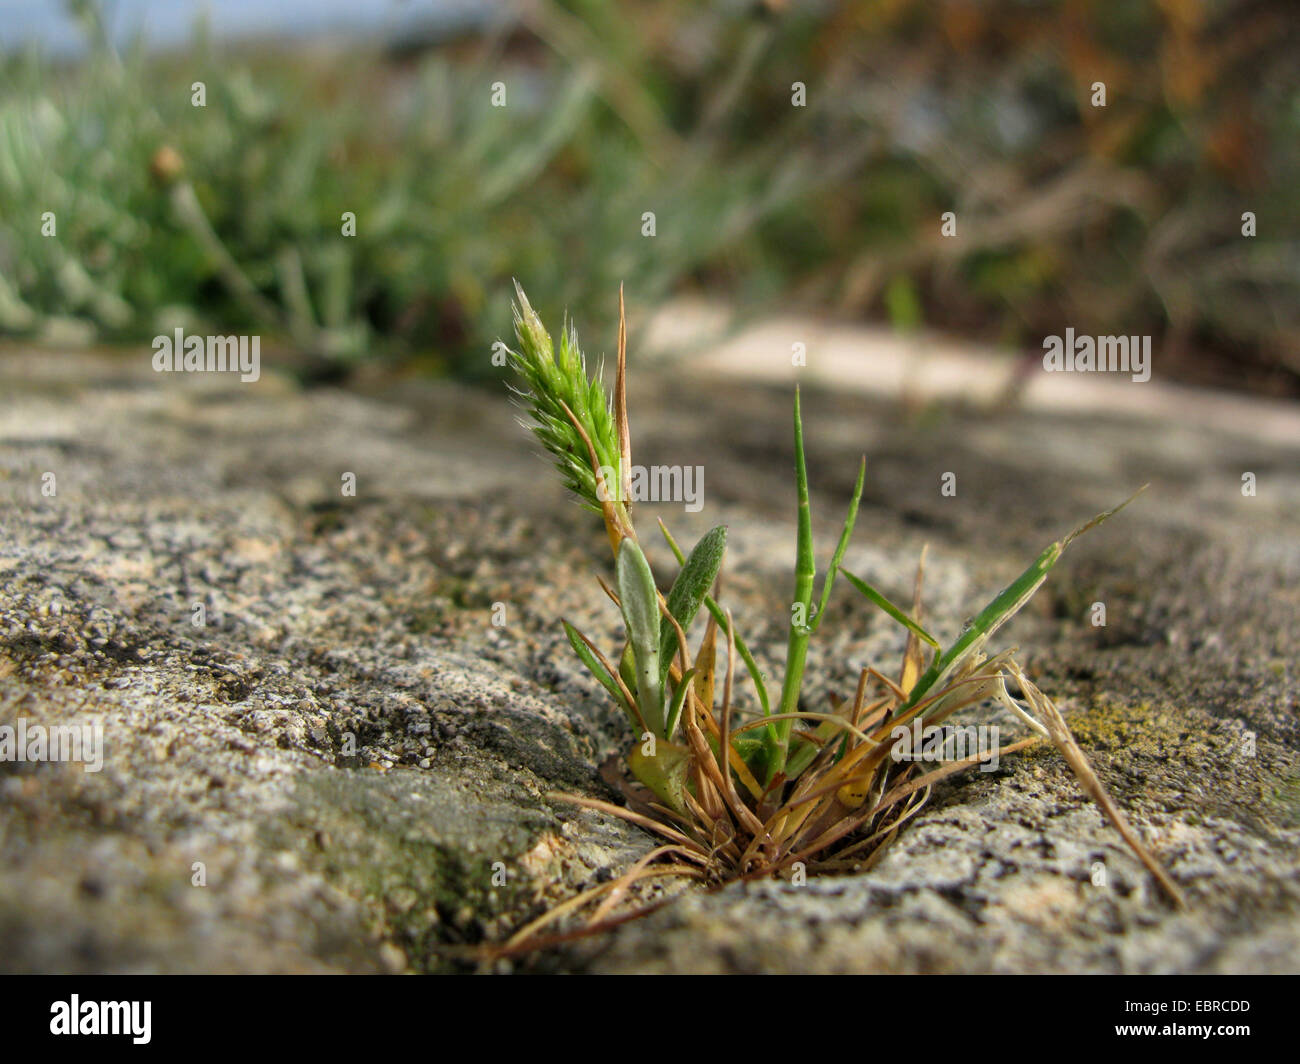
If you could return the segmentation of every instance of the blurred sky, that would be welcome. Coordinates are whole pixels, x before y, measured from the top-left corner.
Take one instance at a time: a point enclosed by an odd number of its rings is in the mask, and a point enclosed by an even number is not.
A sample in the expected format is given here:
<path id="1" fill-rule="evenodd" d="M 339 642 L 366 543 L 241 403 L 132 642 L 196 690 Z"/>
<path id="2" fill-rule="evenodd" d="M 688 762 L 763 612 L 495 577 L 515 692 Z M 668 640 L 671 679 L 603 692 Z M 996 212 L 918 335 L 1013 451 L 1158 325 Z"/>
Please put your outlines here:
<path id="1" fill-rule="evenodd" d="M 416 31 L 427 31 L 486 21 L 503 0 L 104 0 L 104 10 L 114 38 L 123 44 L 142 29 L 151 45 L 172 46 L 186 41 L 197 16 L 206 12 L 216 37 L 311 34 L 336 31 L 363 32 L 397 39 Z M 63 55 L 75 54 L 82 48 L 82 34 L 61 0 L 0 0 L 0 49 L 8 50 L 30 42 L 39 42 L 45 51 Z"/>

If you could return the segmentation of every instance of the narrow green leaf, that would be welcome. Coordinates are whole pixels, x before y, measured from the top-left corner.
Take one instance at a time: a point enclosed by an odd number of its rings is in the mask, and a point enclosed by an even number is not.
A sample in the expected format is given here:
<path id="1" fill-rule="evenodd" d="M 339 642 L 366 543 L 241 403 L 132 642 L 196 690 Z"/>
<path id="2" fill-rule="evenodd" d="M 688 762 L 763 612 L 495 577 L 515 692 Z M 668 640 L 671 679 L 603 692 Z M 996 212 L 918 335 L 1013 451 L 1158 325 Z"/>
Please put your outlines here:
<path id="1" fill-rule="evenodd" d="M 623 709 L 627 714 L 635 730 L 640 726 L 635 710 L 628 702 L 611 674 L 599 661 L 573 625 L 562 619 L 562 623 L 569 641 L 576 654 L 589 671 Z"/>
<path id="2" fill-rule="evenodd" d="M 685 632 L 694 620 L 722 565 L 726 545 L 727 527 L 720 524 L 701 538 L 682 567 L 666 600 L 668 610 Z M 678 636 L 671 624 L 663 625 L 660 648 L 661 679 L 665 676 L 678 649 Z"/>
<path id="3" fill-rule="evenodd" d="M 928 691 L 958 667 L 971 654 L 980 649 L 990 636 L 1023 607 L 1046 579 L 1048 573 L 1062 554 L 1062 542 L 1057 542 L 1048 547 L 1019 577 L 1000 591 L 975 619 L 967 624 L 956 641 L 933 661 L 926 673 L 921 676 L 901 709 L 911 708 Z"/>
<path id="4" fill-rule="evenodd" d="M 787 778 L 793 780 L 798 778 L 817 756 L 821 749 L 817 744 L 805 741 L 796 733 L 790 746 L 790 750 L 786 765 L 786 772 Z"/>
<path id="5" fill-rule="evenodd" d="M 876 589 L 847 570 L 842 570 L 845 579 L 862 594 L 896 621 L 937 650 L 940 649 L 940 645 L 934 637 L 909 615 L 891 602 Z"/>
<path id="6" fill-rule="evenodd" d="M 691 685 L 697 673 L 697 669 L 692 668 L 684 674 L 673 695 L 665 730 L 665 735 L 667 739 L 671 740 L 676 728 L 687 695 Z"/>
<path id="7" fill-rule="evenodd" d="M 831 591 L 853 531 L 865 482 L 866 460 L 864 455 L 861 462 L 853 495 L 851 499 L 842 533 L 824 580 L 822 592 L 812 624 L 814 634 L 819 628 L 830 598 Z"/>
<path id="8" fill-rule="evenodd" d="M 809 494 L 799 390 L 796 386 L 794 406 L 795 467 L 798 505 L 795 583 L 787 648 L 786 667 L 777 715 L 796 713 L 806 660 L 807 646 L 812 630 L 810 613 L 815 575 Z M 784 770 L 793 718 L 788 716 L 776 722 L 776 736 L 769 778 Z M 802 607 L 804 624 L 798 624 L 795 620 L 795 607 Z"/>
<path id="9" fill-rule="evenodd" d="M 932 688 L 956 669 L 990 637 L 1022 608 L 1036 592 L 1061 556 L 1066 546 L 1079 536 L 1100 524 L 1118 512 L 1145 490 L 1145 485 L 1121 504 L 1096 516 L 1044 550 L 1034 562 L 1015 580 L 1000 591 L 963 630 L 960 636 L 946 652 L 938 656 L 914 687 L 900 712 L 913 706 Z"/>
<path id="10" fill-rule="evenodd" d="M 659 653 L 661 631 L 657 589 L 647 560 L 637 543 L 629 538 L 621 542 L 616 562 L 616 574 L 623 616 L 636 667 L 638 702 L 647 724 L 658 736 L 663 737 L 665 724 Z"/>

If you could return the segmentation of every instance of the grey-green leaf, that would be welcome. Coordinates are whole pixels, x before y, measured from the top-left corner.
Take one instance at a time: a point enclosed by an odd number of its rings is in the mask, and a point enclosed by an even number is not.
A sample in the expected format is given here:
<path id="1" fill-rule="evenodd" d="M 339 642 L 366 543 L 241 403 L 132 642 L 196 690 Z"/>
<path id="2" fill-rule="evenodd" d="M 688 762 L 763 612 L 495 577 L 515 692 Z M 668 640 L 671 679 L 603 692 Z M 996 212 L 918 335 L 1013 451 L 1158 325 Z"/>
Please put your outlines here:
<path id="1" fill-rule="evenodd" d="M 765 683 L 764 676 L 743 638 L 738 631 L 734 634 L 736 649 L 745 665 L 756 690 L 764 715 L 771 715 L 770 702 Z M 704 604 L 720 627 L 725 630 L 727 623 L 726 615 L 718 604 L 709 594 L 704 597 Z M 661 519 L 659 523 L 661 531 L 679 564 L 684 564 L 685 556 Z M 768 732 L 775 726 L 768 724 Z"/>
<path id="2" fill-rule="evenodd" d="M 714 528 L 700 539 L 683 566 L 666 600 L 669 612 L 686 631 L 694 620 L 713 584 L 722 565 L 726 546 L 727 527 L 721 525 Z M 661 676 L 665 676 L 678 649 L 677 633 L 669 623 L 663 626 L 660 647 L 660 660 Z"/>
<path id="3" fill-rule="evenodd" d="M 660 662 L 660 618 L 657 589 L 648 563 L 638 544 L 628 537 L 620 544 L 616 564 L 616 573 L 622 612 L 636 666 L 638 703 L 648 726 L 659 736 L 663 736 L 665 723 Z"/>

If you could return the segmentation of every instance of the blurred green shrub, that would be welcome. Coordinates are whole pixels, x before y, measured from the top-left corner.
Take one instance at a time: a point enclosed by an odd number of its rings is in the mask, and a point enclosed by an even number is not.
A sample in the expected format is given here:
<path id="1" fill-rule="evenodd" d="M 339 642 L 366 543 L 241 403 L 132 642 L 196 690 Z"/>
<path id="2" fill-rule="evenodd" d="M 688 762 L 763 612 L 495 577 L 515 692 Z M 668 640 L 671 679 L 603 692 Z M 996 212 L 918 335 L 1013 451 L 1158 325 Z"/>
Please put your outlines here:
<path id="1" fill-rule="evenodd" d="M 1171 0 L 1123 5 L 1090 0 L 855 0 L 701 5 L 683 0 L 540 0 L 520 7 L 521 20 L 469 42 L 407 55 L 217 48 L 201 30 L 185 54 L 152 57 L 137 47 L 121 58 L 103 40 L 75 67 L 23 53 L 0 61 L 0 333 L 139 340 L 173 327 L 270 330 L 324 361 L 388 354 L 469 376 L 490 370 L 490 343 L 508 327 L 512 275 L 524 280 L 545 318 L 576 307 L 589 327 L 610 329 L 619 280 L 642 308 L 689 284 L 725 291 L 742 303 L 774 297 L 917 325 L 923 321 L 1028 346 L 1069 324 L 1084 333 L 1153 333 L 1164 340 L 1163 373 L 1210 349 L 1266 387 L 1294 387 L 1300 376 L 1300 250 L 1294 189 L 1300 186 L 1300 35 L 1288 0 Z M 505 82 L 509 106 L 492 107 L 491 85 Z M 1242 238 L 1243 212 L 1255 212 L 1258 236 Z M 57 217 L 57 240 L 40 234 L 45 211 Z M 190 105 L 194 81 L 206 83 L 206 108 Z M 942 212 L 955 212 L 956 236 L 941 236 Z M 356 212 L 356 236 L 342 237 L 343 212 Z M 794 83 L 805 84 L 807 106 L 792 106 Z M 1093 106 L 1093 83 L 1105 83 L 1106 106 Z M 655 237 L 641 235 L 646 211 L 655 212 Z M 93 31 L 94 5 L 80 3 Z"/>
<path id="2" fill-rule="evenodd" d="M 780 158 L 761 145 L 743 152 L 708 134 L 684 141 L 646 92 L 620 74 L 595 41 L 559 39 L 560 58 L 509 55 L 516 35 L 490 36 L 470 55 L 429 52 L 413 64 L 388 62 L 374 51 L 343 55 L 245 50 L 233 57 L 200 34 L 185 55 L 150 56 L 139 46 L 121 58 L 101 35 L 86 61 L 68 68 L 31 53 L 8 57 L 0 73 L 0 332 L 56 339 L 143 339 L 174 327 L 270 329 L 323 360 L 396 353 L 470 376 L 488 369 L 490 345 L 509 320 L 510 277 L 527 278 L 543 312 L 556 316 L 565 305 L 609 303 L 620 279 L 633 281 L 642 307 L 751 239 L 753 221 L 823 181 L 811 151 Z M 492 85 L 505 83 L 508 107 L 493 107 Z M 192 84 L 205 84 L 205 107 L 192 105 Z M 645 212 L 655 213 L 655 237 L 643 236 Z M 46 211 L 54 214 L 55 239 L 41 232 Z M 355 213 L 355 236 L 342 235 L 348 211 Z"/>

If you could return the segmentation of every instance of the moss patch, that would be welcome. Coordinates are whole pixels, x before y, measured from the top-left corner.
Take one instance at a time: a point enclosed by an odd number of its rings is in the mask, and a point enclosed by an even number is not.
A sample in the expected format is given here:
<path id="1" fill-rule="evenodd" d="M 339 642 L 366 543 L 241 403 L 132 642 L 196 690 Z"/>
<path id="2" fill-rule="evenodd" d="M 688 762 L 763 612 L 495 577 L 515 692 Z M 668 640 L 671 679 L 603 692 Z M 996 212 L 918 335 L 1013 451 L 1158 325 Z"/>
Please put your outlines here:
<path id="1" fill-rule="evenodd" d="M 1231 818 L 1268 836 L 1296 821 L 1296 801 L 1300 799 L 1293 755 L 1279 744 L 1255 735 L 1239 721 L 1218 718 L 1194 708 L 1162 709 L 1147 703 L 1132 705 L 1099 699 L 1088 708 L 1070 715 L 1068 721 L 1082 747 L 1093 761 L 1104 783 L 1131 808 L 1179 813 L 1193 823 L 1205 817 Z M 1046 745 L 1035 756 L 1057 756 Z"/>
<path id="2" fill-rule="evenodd" d="M 401 950 L 410 968 L 422 972 L 459 970 L 474 963 L 455 948 L 502 938 L 569 878 L 558 865 L 563 846 L 555 846 L 556 818 L 538 797 L 496 779 L 491 771 L 458 764 L 456 776 L 420 771 L 327 770 L 303 775 L 294 786 L 294 810 L 265 829 L 266 843 L 293 849 L 306 864 L 335 888 L 360 901 L 371 916 L 376 937 Z"/>

